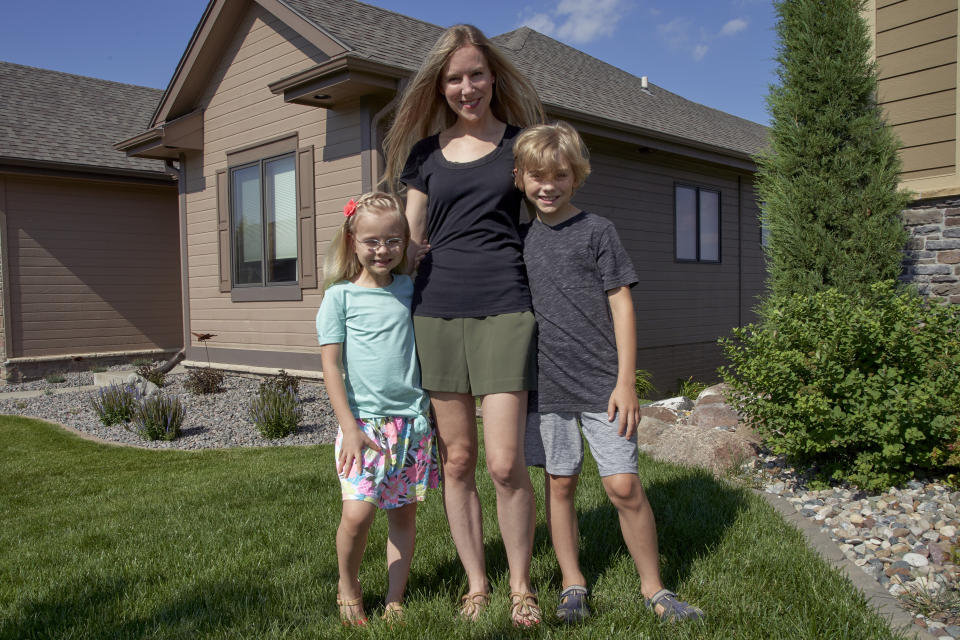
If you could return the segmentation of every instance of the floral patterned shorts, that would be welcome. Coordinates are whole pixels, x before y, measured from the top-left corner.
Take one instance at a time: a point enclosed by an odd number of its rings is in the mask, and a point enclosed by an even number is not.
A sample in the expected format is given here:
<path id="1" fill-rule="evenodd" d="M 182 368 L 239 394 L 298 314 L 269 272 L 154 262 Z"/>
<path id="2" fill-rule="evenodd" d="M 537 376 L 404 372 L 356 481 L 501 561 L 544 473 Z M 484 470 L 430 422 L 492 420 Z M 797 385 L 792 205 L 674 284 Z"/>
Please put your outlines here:
<path id="1" fill-rule="evenodd" d="M 424 500 L 427 488 L 437 488 L 439 484 L 436 443 L 432 428 L 416 430 L 415 425 L 417 418 L 393 417 L 357 419 L 357 425 L 369 437 L 380 445 L 383 453 L 368 448 L 364 449 L 363 469 L 344 470 L 339 476 L 343 500 L 359 500 L 369 502 L 383 509 L 392 509 Z M 335 445 L 335 459 L 339 459 L 342 442 L 342 430 L 338 429 Z M 421 425 L 427 418 L 420 417 Z"/>

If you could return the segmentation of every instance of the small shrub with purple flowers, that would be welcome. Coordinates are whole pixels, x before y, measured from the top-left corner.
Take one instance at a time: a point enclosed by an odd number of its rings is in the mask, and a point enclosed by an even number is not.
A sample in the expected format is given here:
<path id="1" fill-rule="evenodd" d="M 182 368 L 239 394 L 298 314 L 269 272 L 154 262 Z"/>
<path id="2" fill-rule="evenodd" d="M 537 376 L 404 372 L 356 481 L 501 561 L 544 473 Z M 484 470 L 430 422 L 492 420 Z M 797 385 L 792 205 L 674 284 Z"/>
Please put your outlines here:
<path id="1" fill-rule="evenodd" d="M 158 394 L 143 399 L 137 404 L 133 415 L 134 431 L 147 440 L 173 440 L 179 436 L 181 428 L 185 415 L 185 409 L 177 397 Z"/>
<path id="2" fill-rule="evenodd" d="M 284 437 L 295 432 L 303 414 L 298 395 L 292 386 L 280 387 L 274 378 L 261 384 L 258 392 L 251 401 L 249 411 L 250 418 L 264 437 L 272 439 Z"/>
<path id="3" fill-rule="evenodd" d="M 90 397 L 89 404 L 104 426 L 110 426 L 131 420 L 138 400 L 136 389 L 131 385 L 114 384 L 101 388 L 96 395 Z"/>

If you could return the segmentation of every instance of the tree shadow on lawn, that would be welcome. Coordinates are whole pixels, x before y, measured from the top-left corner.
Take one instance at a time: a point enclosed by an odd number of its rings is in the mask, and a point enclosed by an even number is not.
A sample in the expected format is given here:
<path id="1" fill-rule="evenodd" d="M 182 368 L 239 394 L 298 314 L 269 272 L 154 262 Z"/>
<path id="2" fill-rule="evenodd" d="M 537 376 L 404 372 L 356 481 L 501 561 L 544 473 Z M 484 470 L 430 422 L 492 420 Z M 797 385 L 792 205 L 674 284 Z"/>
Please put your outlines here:
<path id="1" fill-rule="evenodd" d="M 76 579 L 39 599 L 30 599 L 20 605 L 18 614 L 9 617 L 0 624 L 0 638 L 68 637 L 107 638 L 159 637 L 170 638 L 192 638 L 245 625 L 253 638 L 259 635 L 254 627 L 260 622 L 273 619 L 273 613 L 264 615 L 264 609 L 284 598 L 267 581 L 253 576 L 238 576 L 229 579 L 204 581 L 179 591 L 167 600 L 149 592 L 150 586 L 144 577 L 105 576 L 97 578 Z M 130 611 L 139 604 L 136 594 L 157 603 L 147 613 Z"/>

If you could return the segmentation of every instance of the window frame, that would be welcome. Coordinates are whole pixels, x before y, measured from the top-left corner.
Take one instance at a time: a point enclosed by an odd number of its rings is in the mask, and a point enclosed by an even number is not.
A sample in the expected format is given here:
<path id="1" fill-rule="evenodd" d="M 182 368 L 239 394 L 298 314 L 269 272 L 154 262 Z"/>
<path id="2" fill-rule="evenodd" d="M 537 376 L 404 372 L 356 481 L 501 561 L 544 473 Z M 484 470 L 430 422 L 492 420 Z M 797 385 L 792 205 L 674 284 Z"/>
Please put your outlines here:
<path id="1" fill-rule="evenodd" d="M 722 264 L 722 192 L 721 188 L 708 187 L 682 182 L 674 182 L 673 189 L 674 202 L 673 251 L 675 263 L 692 264 Z M 680 188 L 692 189 L 695 194 L 695 208 L 696 224 L 695 229 L 696 255 L 695 259 L 679 257 L 678 252 L 679 227 L 678 220 L 678 209 L 679 203 L 678 192 Z M 716 218 L 717 222 L 717 242 L 716 259 L 703 259 L 701 241 L 701 193 L 704 191 L 716 194 L 717 200 Z"/>
<path id="2" fill-rule="evenodd" d="M 302 210 L 307 203 L 302 202 L 304 182 L 301 166 L 301 154 L 308 152 L 312 168 L 312 147 L 298 149 L 298 137 L 289 135 L 227 152 L 227 168 L 222 172 L 224 184 L 220 196 L 225 199 L 226 228 L 229 258 L 229 265 L 220 265 L 229 269 L 229 291 L 233 302 L 280 301 L 302 301 L 302 290 L 316 285 L 304 282 L 304 271 Z M 293 157 L 294 173 L 294 219 L 297 253 L 296 278 L 293 282 L 273 283 L 267 282 L 267 233 L 264 179 L 266 162 L 287 156 Z M 234 197 L 234 171 L 259 165 L 262 262 L 261 283 L 237 283 L 237 262 L 235 238 Z M 309 180 L 311 193 L 313 180 Z"/>

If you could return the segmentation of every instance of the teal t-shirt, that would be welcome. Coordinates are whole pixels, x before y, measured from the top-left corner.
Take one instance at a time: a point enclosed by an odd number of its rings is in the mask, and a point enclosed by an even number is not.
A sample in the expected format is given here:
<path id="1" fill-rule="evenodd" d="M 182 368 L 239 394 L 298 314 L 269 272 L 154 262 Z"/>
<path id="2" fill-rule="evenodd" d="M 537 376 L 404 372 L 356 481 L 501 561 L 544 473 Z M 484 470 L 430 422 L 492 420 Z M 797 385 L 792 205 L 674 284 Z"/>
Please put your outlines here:
<path id="1" fill-rule="evenodd" d="M 392 283 L 385 288 L 367 288 L 345 281 L 333 285 L 326 290 L 317 315 L 316 324 L 320 345 L 342 343 L 342 355 L 346 389 L 351 410 L 357 418 L 394 416 L 413 417 L 426 413 L 429 403 L 426 394 L 422 389 L 410 309 L 414 285 L 407 275 L 395 275 Z"/>

